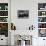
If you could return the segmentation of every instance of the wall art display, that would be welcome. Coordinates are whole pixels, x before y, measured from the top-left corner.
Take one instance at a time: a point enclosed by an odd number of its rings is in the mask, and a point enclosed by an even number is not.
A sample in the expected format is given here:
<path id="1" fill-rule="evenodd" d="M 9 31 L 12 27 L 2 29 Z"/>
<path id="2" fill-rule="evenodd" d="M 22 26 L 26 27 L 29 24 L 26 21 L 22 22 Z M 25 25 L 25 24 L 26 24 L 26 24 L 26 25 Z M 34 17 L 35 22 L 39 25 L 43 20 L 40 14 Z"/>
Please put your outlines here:
<path id="1" fill-rule="evenodd" d="M 39 29 L 39 34 L 38 32 L 39 36 L 40 37 L 46 37 L 46 29 Z"/>
<path id="2" fill-rule="evenodd" d="M 41 37 L 46 37 L 46 3 L 38 3 L 38 36 Z"/>
<path id="3" fill-rule="evenodd" d="M 8 17 L 0 17 L 0 22 L 8 22 Z"/>
<path id="4" fill-rule="evenodd" d="M 46 10 L 46 3 L 39 3 L 38 6 L 38 10 Z"/>
<path id="5" fill-rule="evenodd" d="M 38 26 L 38 28 L 46 28 L 46 23 L 39 23 Z"/>
<path id="6" fill-rule="evenodd" d="M 38 16 L 46 16 L 46 11 L 38 11 Z"/>
<path id="7" fill-rule="evenodd" d="M 18 18 L 28 18 L 29 16 L 29 10 L 18 10 L 17 14 L 18 16 Z"/>
<path id="8" fill-rule="evenodd" d="M 8 3 L 0 3 L 0 10 L 8 10 Z"/>
<path id="9" fill-rule="evenodd" d="M 30 25 L 32 26 L 29 26 L 29 30 L 34 30 L 35 29 L 34 25 Z"/>
<path id="10" fill-rule="evenodd" d="M 0 23 L 0 35 L 6 35 L 4 36 L 8 37 L 8 23 Z"/>
<path id="11" fill-rule="evenodd" d="M 38 17 L 38 22 L 46 22 L 46 17 Z"/>
<path id="12" fill-rule="evenodd" d="M 8 6 L 6 4 L 5 9 L 6 10 L 8 10 Z"/>
<path id="13" fill-rule="evenodd" d="M 8 11 L 0 11 L 0 16 L 8 16 Z"/>

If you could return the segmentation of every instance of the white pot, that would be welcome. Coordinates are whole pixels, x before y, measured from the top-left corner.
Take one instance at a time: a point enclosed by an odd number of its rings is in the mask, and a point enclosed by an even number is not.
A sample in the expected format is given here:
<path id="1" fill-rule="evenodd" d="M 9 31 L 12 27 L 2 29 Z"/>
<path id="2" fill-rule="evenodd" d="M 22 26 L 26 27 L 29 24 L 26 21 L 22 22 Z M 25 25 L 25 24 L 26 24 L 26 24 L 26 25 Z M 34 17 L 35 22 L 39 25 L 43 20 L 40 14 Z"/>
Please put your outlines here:
<path id="1" fill-rule="evenodd" d="M 23 40 L 21 40 L 21 46 L 25 46 L 25 41 Z"/>

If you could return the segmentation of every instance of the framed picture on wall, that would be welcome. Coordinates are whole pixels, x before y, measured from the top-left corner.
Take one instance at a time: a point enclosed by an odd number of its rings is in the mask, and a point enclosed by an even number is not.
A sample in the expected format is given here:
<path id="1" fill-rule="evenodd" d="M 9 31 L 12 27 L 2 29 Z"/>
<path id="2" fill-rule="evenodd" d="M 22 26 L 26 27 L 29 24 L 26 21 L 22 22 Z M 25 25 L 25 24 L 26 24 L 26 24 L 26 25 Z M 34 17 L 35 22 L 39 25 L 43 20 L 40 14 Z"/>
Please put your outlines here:
<path id="1" fill-rule="evenodd" d="M 29 18 L 29 10 L 18 10 L 17 12 L 18 18 Z"/>
<path id="2" fill-rule="evenodd" d="M 39 37 L 46 37 L 46 29 L 39 29 Z"/>
<path id="3" fill-rule="evenodd" d="M 5 37 L 8 37 L 8 23 L 0 23 L 0 35 L 5 35 Z"/>

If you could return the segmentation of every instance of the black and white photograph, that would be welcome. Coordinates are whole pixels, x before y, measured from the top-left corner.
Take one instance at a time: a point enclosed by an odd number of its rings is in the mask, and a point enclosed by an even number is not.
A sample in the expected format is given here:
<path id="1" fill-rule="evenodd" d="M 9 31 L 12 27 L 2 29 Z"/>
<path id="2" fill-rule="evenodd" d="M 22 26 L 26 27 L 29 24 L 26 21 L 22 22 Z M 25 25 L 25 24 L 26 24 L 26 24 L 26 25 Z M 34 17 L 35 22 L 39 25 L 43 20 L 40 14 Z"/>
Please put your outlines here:
<path id="1" fill-rule="evenodd" d="M 25 18 L 29 18 L 29 10 L 18 10 L 17 12 L 18 18 L 24 19 Z"/>
<path id="2" fill-rule="evenodd" d="M 46 17 L 38 17 L 38 22 L 46 22 Z"/>
<path id="3" fill-rule="evenodd" d="M 38 10 L 46 10 L 46 3 L 38 3 Z"/>

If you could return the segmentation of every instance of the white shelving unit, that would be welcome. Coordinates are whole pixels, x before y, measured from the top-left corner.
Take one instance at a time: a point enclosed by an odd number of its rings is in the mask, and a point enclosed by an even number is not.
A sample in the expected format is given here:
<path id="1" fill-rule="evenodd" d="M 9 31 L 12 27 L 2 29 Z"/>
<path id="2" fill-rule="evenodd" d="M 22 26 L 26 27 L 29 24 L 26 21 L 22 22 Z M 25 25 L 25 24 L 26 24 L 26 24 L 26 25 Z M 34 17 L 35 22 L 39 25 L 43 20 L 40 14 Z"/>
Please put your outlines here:
<path id="1" fill-rule="evenodd" d="M 46 3 L 39 3 L 38 6 L 38 29 L 39 33 L 41 36 L 40 37 L 46 37 L 46 35 L 44 34 L 42 34 L 39 32 L 44 31 L 45 31 L 46 34 Z M 41 8 L 43 9 L 40 9 Z M 44 36 L 42 36 L 42 35 L 43 35 Z"/>
<path id="2" fill-rule="evenodd" d="M 7 22 L 8 18 L 8 3 L 0 3 L 0 19 L 1 17 L 0 22 L 1 23 L 6 23 L 4 22 L 8 23 L 8 20 Z M 5 19 L 3 19 L 3 18 L 4 18 Z M 7 19 L 6 19 L 6 18 L 7 18 Z M 1 20 L 1 19 L 2 19 L 2 20 Z"/>
<path id="3" fill-rule="evenodd" d="M 0 45 L 8 45 L 8 22 L 9 24 L 8 19 L 9 21 L 8 12 L 8 3 L 2 3 L 4 2 L 0 3 L 0 37 L 1 35 L 0 40 Z M 5 8 L 5 6 L 6 6 L 6 7 Z M 3 30 L 3 28 L 4 28 L 4 29 Z"/>
<path id="4" fill-rule="evenodd" d="M 46 17 L 45 15 L 43 16 L 37 16 L 40 17 Z"/>
<path id="5" fill-rule="evenodd" d="M 37 10 L 40 11 L 46 11 L 46 9 L 42 10 Z"/>

